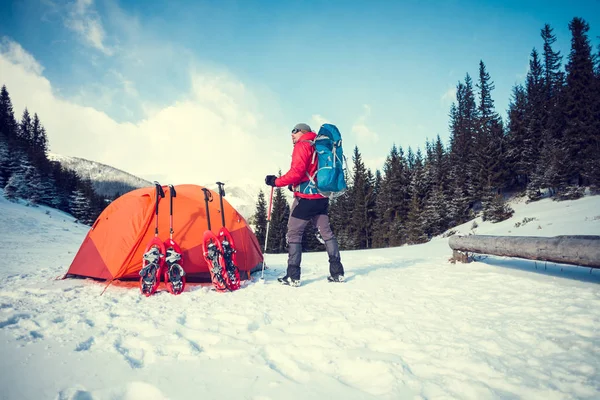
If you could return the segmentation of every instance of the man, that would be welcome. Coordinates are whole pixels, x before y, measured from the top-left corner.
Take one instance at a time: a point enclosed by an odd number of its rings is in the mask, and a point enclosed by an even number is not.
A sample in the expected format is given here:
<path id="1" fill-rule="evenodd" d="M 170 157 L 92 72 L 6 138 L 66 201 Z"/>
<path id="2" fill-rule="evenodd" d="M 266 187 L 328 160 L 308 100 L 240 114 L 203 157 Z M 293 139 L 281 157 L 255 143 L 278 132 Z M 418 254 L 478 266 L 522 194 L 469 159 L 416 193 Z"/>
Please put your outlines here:
<path id="1" fill-rule="evenodd" d="M 291 286 L 300 286 L 302 247 L 302 239 L 304 231 L 310 220 L 315 225 L 324 241 L 329 258 L 330 275 L 327 279 L 331 282 L 344 282 L 344 270 L 341 262 L 338 244 L 330 226 L 328 214 L 329 199 L 319 193 L 311 179 L 317 170 L 317 159 L 314 155 L 315 149 L 311 142 L 315 139 L 316 135 L 306 123 L 298 123 L 291 132 L 294 146 L 290 170 L 278 179 L 275 175 L 267 175 L 264 182 L 268 185 L 278 187 L 291 186 L 294 192 L 294 200 L 292 206 L 287 228 L 288 255 L 288 264 L 286 276 L 277 279 L 283 284 Z"/>

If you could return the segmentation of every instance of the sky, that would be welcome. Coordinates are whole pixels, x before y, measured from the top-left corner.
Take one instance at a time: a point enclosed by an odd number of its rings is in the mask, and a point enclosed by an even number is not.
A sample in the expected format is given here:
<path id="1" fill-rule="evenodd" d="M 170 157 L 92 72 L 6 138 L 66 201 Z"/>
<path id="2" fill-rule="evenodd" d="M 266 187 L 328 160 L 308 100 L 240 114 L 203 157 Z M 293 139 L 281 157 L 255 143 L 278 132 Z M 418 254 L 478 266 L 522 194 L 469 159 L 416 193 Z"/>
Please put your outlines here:
<path id="1" fill-rule="evenodd" d="M 178 184 L 191 183 L 204 185 L 218 180 L 262 182 L 265 175 L 288 170 L 292 148 L 290 132 L 295 123 L 306 122 L 316 130 L 324 122 L 336 123 L 343 135 L 345 152 L 350 163 L 353 147 L 357 145 L 368 168 L 379 170 L 393 145 L 416 149 L 438 135 L 448 143 L 448 112 L 455 97 L 455 86 L 468 73 L 476 79 L 480 60 L 484 61 L 496 88 L 492 94 L 498 112 L 505 117 L 513 85 L 524 81 L 532 48 L 542 49 L 541 28 L 548 22 L 558 38 L 554 48 L 566 57 L 570 48 L 569 20 L 578 15 L 590 24 L 589 36 L 596 50 L 600 33 L 600 1 L 399 1 L 208 1 L 28 0 L 3 3 L 0 12 L 0 82 L 8 87 L 18 119 L 25 107 L 38 114 L 47 131 L 51 152 L 103 162 L 149 180 Z"/>
<path id="2" fill-rule="evenodd" d="M 265 254 L 268 267 L 261 281 L 259 271 L 237 291 L 217 294 L 210 286 L 188 283 L 183 294 L 172 296 L 161 282 L 158 292 L 147 298 L 139 292 L 139 282 L 113 282 L 101 296 L 107 282 L 84 279 L 52 279 L 65 274 L 89 228 L 59 210 L 6 201 L 0 188 L 0 231 L 11 232 L 2 236 L 0 251 L 8 261 L 0 270 L 0 381 L 1 399 L 112 400 L 246 399 L 251 400 L 330 400 L 445 399 L 470 400 L 523 399 L 598 399 L 600 380 L 600 270 L 504 257 L 477 256 L 477 262 L 450 264 L 449 238 L 439 236 L 424 244 L 383 249 L 341 251 L 345 272 L 345 283 L 327 283 L 327 255 L 324 251 L 305 253 L 302 259 L 302 286 L 295 288 L 279 284 L 275 278 L 285 273 L 288 254 Z M 476 219 L 453 228 L 459 234 L 526 236 L 593 235 L 600 234 L 600 196 L 587 196 L 579 200 L 557 202 L 549 198 L 527 204 L 524 199 L 513 199 L 514 217 L 498 223 Z"/>

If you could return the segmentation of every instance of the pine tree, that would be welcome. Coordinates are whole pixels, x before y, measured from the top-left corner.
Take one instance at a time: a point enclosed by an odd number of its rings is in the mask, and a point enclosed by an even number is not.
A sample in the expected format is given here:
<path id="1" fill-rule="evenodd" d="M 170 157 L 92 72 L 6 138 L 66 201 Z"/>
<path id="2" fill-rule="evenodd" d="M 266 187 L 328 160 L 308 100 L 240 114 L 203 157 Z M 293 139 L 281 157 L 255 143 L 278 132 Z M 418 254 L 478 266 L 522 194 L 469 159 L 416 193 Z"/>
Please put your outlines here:
<path id="1" fill-rule="evenodd" d="M 407 235 L 407 240 L 409 244 L 414 244 L 426 242 L 428 237 L 424 234 L 426 229 L 424 225 L 423 216 L 424 203 L 427 195 L 426 190 L 425 174 L 423 164 L 420 148 L 414 156 L 411 171 L 411 181 L 410 188 L 411 202 L 409 208 L 406 225 Z"/>
<path id="2" fill-rule="evenodd" d="M 565 73 L 561 70 L 562 58 L 559 51 L 554 51 L 552 46 L 556 40 L 553 30 L 547 23 L 541 31 L 541 36 L 544 43 L 543 60 L 544 80 L 543 111 L 539 111 L 536 115 L 540 115 L 542 120 L 542 132 L 541 139 L 537 146 L 540 150 L 540 157 L 532 177 L 532 181 L 528 188 L 528 195 L 531 200 L 540 198 L 539 187 L 548 187 L 553 193 L 557 187 L 564 185 L 568 179 L 569 162 L 567 153 L 564 149 L 564 134 L 566 123 L 564 110 L 566 102 L 565 93 Z"/>
<path id="3" fill-rule="evenodd" d="M 540 158 L 540 147 L 543 148 L 543 136 L 545 112 L 545 93 L 544 72 L 536 49 L 534 48 L 531 54 L 530 67 L 526 79 L 527 101 L 526 124 L 527 133 L 526 138 L 521 145 L 523 145 L 520 158 L 522 162 L 523 170 L 526 174 L 527 190 L 530 199 L 535 201 L 539 196 L 539 188 L 543 185 L 545 180 L 539 172 L 542 165 L 548 161 L 544 158 Z"/>
<path id="4" fill-rule="evenodd" d="M 386 229 L 382 218 L 384 209 L 382 200 L 383 192 L 383 178 L 380 170 L 376 170 L 375 175 L 373 188 L 374 196 L 374 204 L 373 206 L 375 218 L 373 222 L 372 233 L 372 248 L 380 248 L 385 246 L 385 237 L 384 233 Z"/>
<path id="5" fill-rule="evenodd" d="M 557 98 L 564 80 L 564 75 L 561 70 L 562 58 L 559 51 L 554 51 L 552 46 L 556 41 L 556 37 L 553 33 L 553 29 L 546 23 L 541 31 L 541 35 L 544 42 L 543 50 L 544 70 L 544 80 L 546 99 L 548 101 Z"/>
<path id="6" fill-rule="evenodd" d="M 45 205 L 55 208 L 59 208 L 60 204 L 60 199 L 57 193 L 55 182 L 53 176 L 43 176 L 42 179 L 40 198 L 39 203 Z"/>
<path id="7" fill-rule="evenodd" d="M 352 240 L 353 249 L 363 249 L 367 247 L 368 229 L 367 215 L 368 213 L 368 198 L 372 192 L 366 169 L 359 150 L 356 145 L 353 154 L 353 163 L 352 190 L 351 195 L 353 203 L 353 210 L 351 224 L 349 228 Z"/>
<path id="8" fill-rule="evenodd" d="M 398 246 L 404 243 L 406 239 L 405 224 L 407 218 L 410 201 L 408 189 L 409 185 L 407 164 L 401 147 L 397 148 L 394 144 L 384 164 L 384 175 L 380 199 L 380 204 L 376 207 L 382 210 L 383 214 L 381 216 L 383 226 L 387 229 L 384 235 L 385 246 Z"/>
<path id="9" fill-rule="evenodd" d="M 348 190 L 338 197 L 330 201 L 329 208 L 329 218 L 331 227 L 337 239 L 340 249 L 347 249 L 356 248 L 351 237 L 349 226 L 350 228 L 353 211 L 352 196 L 352 182 L 349 182 Z"/>
<path id="10" fill-rule="evenodd" d="M 532 149 L 532 144 L 526 143 L 531 140 L 527 135 L 527 97 L 526 92 L 522 85 L 516 85 L 513 87 L 511 100 L 509 105 L 508 116 L 507 139 L 507 165 L 509 166 L 511 178 L 509 182 L 510 186 L 515 185 L 520 188 L 525 188 L 531 171 L 535 169 L 535 164 L 531 165 L 532 160 L 531 155 L 527 156 L 524 152 L 525 147 Z"/>
<path id="11" fill-rule="evenodd" d="M 0 136 L 4 136 L 4 138 L 10 142 L 14 140 L 17 136 L 18 132 L 18 126 L 14 116 L 14 112 L 11 100 L 7 89 L 5 85 L 3 85 L 0 91 Z"/>
<path id="12" fill-rule="evenodd" d="M 17 201 L 19 188 L 24 185 L 23 176 L 20 174 L 12 174 L 4 188 L 4 194 L 5 198 L 13 202 Z"/>
<path id="13" fill-rule="evenodd" d="M 595 96 L 594 90 L 595 86 L 594 66 L 592 60 L 591 47 L 588 36 L 589 26 L 583 19 L 576 17 L 568 24 L 572 34 L 571 49 L 566 67 L 567 73 L 567 98 L 565 111 L 567 123 L 563 145 L 566 147 L 568 158 L 571 162 L 570 169 L 570 176 L 578 186 L 589 184 L 591 178 L 588 166 L 595 159 L 597 152 L 594 146 L 594 129 L 595 125 L 593 105 Z"/>
<path id="14" fill-rule="evenodd" d="M 46 132 L 39 119 L 37 113 L 35 113 L 32 124 L 32 140 L 30 146 L 30 152 L 32 163 L 40 172 L 44 173 L 48 172 L 47 146 L 47 137 Z"/>
<path id="15" fill-rule="evenodd" d="M 376 210 L 377 198 L 377 191 L 375 187 L 377 179 L 373 174 L 370 169 L 367 169 L 367 179 L 366 210 L 366 230 L 367 234 L 366 241 L 366 248 L 373 248 L 373 239 L 375 235 L 375 230 L 377 226 L 377 214 Z"/>
<path id="16" fill-rule="evenodd" d="M 70 206 L 71 214 L 76 218 L 78 222 L 84 224 L 88 224 L 88 217 L 90 213 L 91 209 L 90 201 L 89 200 L 81 189 L 76 189 L 72 194 L 70 200 Z"/>
<path id="17" fill-rule="evenodd" d="M 489 191 L 484 202 L 485 203 L 483 208 L 482 219 L 485 221 L 500 222 L 509 218 L 513 215 L 514 211 L 504 200 L 502 194 L 496 194 L 491 191 Z"/>
<path id="18" fill-rule="evenodd" d="M 12 170 L 11 177 L 8 182 L 12 189 L 13 187 L 15 196 L 25 200 L 27 200 L 34 195 L 34 189 L 30 184 L 30 180 L 34 179 L 35 170 L 25 155 L 20 152 L 15 152 L 13 155 L 11 169 Z M 35 184 L 37 184 L 36 180 Z"/>
<path id="19" fill-rule="evenodd" d="M 595 193 L 600 193 L 600 44 L 598 44 L 598 51 L 596 55 L 595 85 L 594 110 L 594 116 L 593 118 L 595 122 L 592 138 L 593 142 L 591 146 L 594 150 L 592 155 L 593 157 L 590 163 L 589 173 L 591 189 Z"/>
<path id="20" fill-rule="evenodd" d="M 286 241 L 287 225 L 290 213 L 290 207 L 286 199 L 282 188 L 276 188 L 274 191 L 274 195 L 272 207 L 271 219 L 267 247 L 267 252 L 274 253 L 281 253 L 286 252 L 287 240 Z M 279 176 L 281 176 L 281 171 L 279 171 Z"/>
<path id="21" fill-rule="evenodd" d="M 505 161 L 504 136 L 502 122 L 499 116 L 495 111 L 494 107 L 494 103 L 491 97 L 491 92 L 495 88 L 483 61 L 480 61 L 478 90 L 480 101 L 478 107 L 479 124 L 475 144 L 477 151 L 475 164 L 479 172 L 475 181 L 479 195 L 482 200 L 488 195 L 489 190 L 497 192 L 504 188 L 506 181 Z"/>
<path id="22" fill-rule="evenodd" d="M 8 176 L 8 170 L 10 162 L 8 142 L 4 137 L 4 135 L 0 134 L 0 187 L 2 187 L 6 184 Z"/>
<path id="23" fill-rule="evenodd" d="M 392 241 L 390 229 L 396 218 L 396 213 L 394 201 L 394 191 L 390 183 L 393 179 L 394 170 L 397 163 L 398 153 L 396 146 L 394 144 L 389 154 L 387 157 L 383 167 L 383 175 L 381 189 L 377 199 L 377 211 L 379 216 L 381 233 L 380 239 L 378 239 L 380 247 L 388 247 L 392 245 Z"/>
<path id="24" fill-rule="evenodd" d="M 434 187 L 430 193 L 429 193 L 424 205 L 424 211 L 422 216 L 423 220 L 422 221 L 425 235 L 429 238 L 441 234 L 446 228 L 446 222 L 448 218 L 447 213 L 447 209 L 445 199 L 442 190 L 438 187 Z"/>
<path id="25" fill-rule="evenodd" d="M 31 165 L 27 167 L 25 172 L 24 177 L 26 184 L 27 190 L 27 194 L 22 197 L 28 201 L 28 205 L 36 206 L 40 203 L 41 195 L 43 190 L 42 181 L 41 177 L 35 166 Z"/>
<path id="26" fill-rule="evenodd" d="M 8 92 L 5 85 L 3 85 L 0 91 L 0 145 L 2 149 L 0 156 L 0 184 L 5 185 L 14 171 L 12 158 L 8 156 L 13 152 L 17 136 L 18 126 L 14 116 L 13 106 Z M 4 155 L 6 151 L 9 155 Z"/>
<path id="27" fill-rule="evenodd" d="M 25 108 L 19 127 L 18 136 L 21 141 L 25 147 L 31 146 L 33 139 L 33 123 L 30 115 L 27 108 Z"/>
<path id="28" fill-rule="evenodd" d="M 453 189 L 453 194 L 452 199 L 456 204 L 452 205 L 454 209 L 461 210 L 461 214 L 466 214 L 469 208 L 471 203 L 475 198 L 475 188 L 473 183 L 474 177 L 478 171 L 472 161 L 475 149 L 474 143 L 478 118 L 476 102 L 472 84 L 472 79 L 468 73 L 465 78 L 465 84 L 459 82 L 457 86 L 457 103 L 452 105 L 450 113 L 450 162 L 452 166 L 450 172 L 452 179 L 450 185 Z"/>
<path id="29" fill-rule="evenodd" d="M 255 214 L 254 216 L 255 234 L 262 250 L 264 246 L 266 236 L 267 218 L 268 218 L 267 211 L 268 213 L 264 192 L 260 190 L 258 196 Z"/>

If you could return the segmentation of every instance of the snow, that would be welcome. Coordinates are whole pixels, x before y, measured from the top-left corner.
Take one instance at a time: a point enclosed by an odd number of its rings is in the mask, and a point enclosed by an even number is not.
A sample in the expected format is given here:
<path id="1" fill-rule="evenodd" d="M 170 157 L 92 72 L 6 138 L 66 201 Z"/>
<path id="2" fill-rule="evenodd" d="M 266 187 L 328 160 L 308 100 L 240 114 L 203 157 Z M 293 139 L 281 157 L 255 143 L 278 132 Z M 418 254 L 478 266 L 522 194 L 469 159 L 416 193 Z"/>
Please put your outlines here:
<path id="1" fill-rule="evenodd" d="M 237 292 L 220 294 L 203 285 L 192 286 L 180 296 L 173 296 L 164 289 L 149 299 L 139 294 L 139 288 L 113 284 L 100 296 L 106 284 L 89 280 L 56 280 L 65 272 L 89 228 L 75 223 L 72 217 L 52 209 L 9 203 L 0 196 L 0 249 L 5 261 L 0 271 L 0 348 L 1 354 L 0 399 L 116 400 L 201 398 L 206 399 L 495 399 L 500 398 L 585 399 L 600 398 L 600 270 L 498 257 L 482 257 L 472 264 L 451 264 L 447 238 L 439 237 L 423 245 L 377 250 L 341 252 L 348 282 L 341 284 L 326 283 L 326 256 L 323 252 L 304 254 L 301 288 L 280 287 L 275 278 L 284 272 L 286 255 L 266 255 L 265 282 L 256 277 Z M 479 220 L 455 228 L 461 233 L 551 236 L 566 234 L 600 234 L 600 195 L 567 202 L 514 203 L 515 216 L 497 225 Z M 515 228 L 526 218 L 534 219 Z"/>

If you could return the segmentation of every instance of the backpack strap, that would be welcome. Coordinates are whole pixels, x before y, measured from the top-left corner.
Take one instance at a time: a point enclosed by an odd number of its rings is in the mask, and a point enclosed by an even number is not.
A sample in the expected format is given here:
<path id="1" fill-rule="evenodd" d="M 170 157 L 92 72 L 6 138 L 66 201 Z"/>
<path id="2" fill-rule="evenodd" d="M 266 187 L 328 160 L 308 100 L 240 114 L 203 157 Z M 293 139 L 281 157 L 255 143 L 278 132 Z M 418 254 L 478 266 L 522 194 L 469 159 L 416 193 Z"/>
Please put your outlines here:
<path id="1" fill-rule="evenodd" d="M 308 182 L 304 182 L 294 187 L 294 191 L 295 191 L 307 194 L 317 194 L 318 192 L 316 184 L 316 177 L 317 171 L 311 176 L 307 170 L 305 173 L 309 180 Z M 311 146 L 313 150 L 312 159 L 309 165 L 314 165 L 317 159 L 317 153 L 315 147 L 316 140 L 318 140 L 318 136 L 315 140 L 302 140 L 299 142 L 308 142 Z"/>

